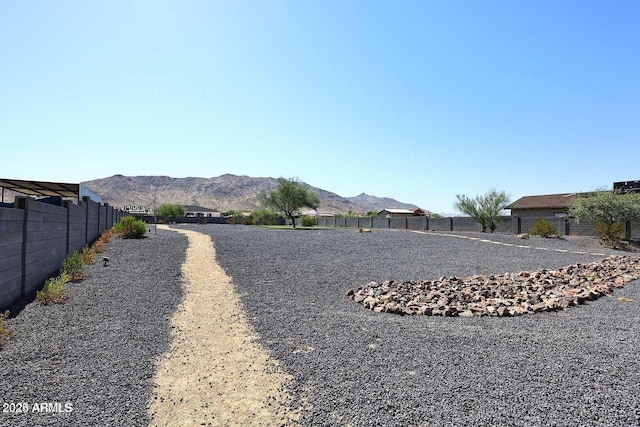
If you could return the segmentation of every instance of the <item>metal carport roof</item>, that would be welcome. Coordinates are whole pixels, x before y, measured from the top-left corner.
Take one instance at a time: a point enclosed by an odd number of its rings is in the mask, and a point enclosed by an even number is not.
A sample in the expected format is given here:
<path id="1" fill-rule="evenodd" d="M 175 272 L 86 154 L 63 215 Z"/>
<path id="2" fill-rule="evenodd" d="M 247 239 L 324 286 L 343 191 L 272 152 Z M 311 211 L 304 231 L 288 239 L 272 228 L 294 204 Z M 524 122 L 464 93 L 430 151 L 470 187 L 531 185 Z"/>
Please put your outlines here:
<path id="1" fill-rule="evenodd" d="M 4 179 L 0 178 L 0 187 L 24 194 L 34 196 L 54 196 L 78 198 L 80 193 L 80 184 L 46 182 L 40 181 L 33 181 L 10 179 Z"/>
<path id="2" fill-rule="evenodd" d="M 67 183 L 60 183 L 40 181 L 35 181 L 12 179 L 4 179 L 0 178 L 0 188 L 2 188 L 2 202 L 4 202 L 4 190 L 6 189 L 23 194 L 31 196 L 76 198 L 78 201 L 86 196 L 92 200 L 99 203 L 102 201 L 100 197 L 81 184 Z"/>

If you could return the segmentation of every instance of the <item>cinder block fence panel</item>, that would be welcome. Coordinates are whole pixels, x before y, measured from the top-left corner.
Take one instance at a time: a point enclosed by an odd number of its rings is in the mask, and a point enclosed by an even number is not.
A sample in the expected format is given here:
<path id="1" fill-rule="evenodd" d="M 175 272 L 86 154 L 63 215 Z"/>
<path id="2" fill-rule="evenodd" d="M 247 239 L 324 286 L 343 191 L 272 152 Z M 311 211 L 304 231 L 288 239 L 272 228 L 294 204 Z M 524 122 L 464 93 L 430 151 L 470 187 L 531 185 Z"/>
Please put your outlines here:
<path id="1" fill-rule="evenodd" d="M 80 251 L 86 243 L 86 208 L 82 203 L 79 205 L 71 204 L 67 206 L 69 212 L 68 245 L 68 252 L 71 253 L 74 251 Z"/>
<path id="2" fill-rule="evenodd" d="M 403 217 L 396 217 L 392 218 L 389 218 L 389 228 L 398 229 L 406 229 L 407 227 L 407 218 Z"/>
<path id="3" fill-rule="evenodd" d="M 0 208 L 0 308 L 8 305 L 20 297 L 22 276 L 22 251 L 24 211 L 12 208 Z"/>
<path id="4" fill-rule="evenodd" d="M 67 215 L 67 208 L 40 203 L 32 199 L 25 198 L 23 206 L 27 211 L 26 240 L 22 248 L 27 251 L 23 254 L 25 262 L 24 271 L 25 276 L 24 283 L 24 294 L 29 294 L 39 289 L 47 278 L 56 275 L 66 255 Z"/>
<path id="5" fill-rule="evenodd" d="M 423 216 L 421 217 L 413 217 L 407 218 L 407 228 L 411 230 L 426 230 L 427 228 L 428 222 L 428 218 Z"/>
<path id="6" fill-rule="evenodd" d="M 96 240 L 100 233 L 108 227 L 109 217 L 118 219 L 123 212 L 86 199 L 76 205 L 71 202 L 64 202 L 62 207 L 44 203 L 25 197 L 17 197 L 14 208 L 4 206 L 0 208 L 0 309 L 3 309 L 22 297 L 30 295 L 43 286 L 45 280 L 57 274 L 66 255 L 75 250 L 81 250 L 83 246 Z"/>
<path id="7" fill-rule="evenodd" d="M 448 218 L 430 218 L 429 221 L 429 229 L 439 231 L 450 231 L 450 219 Z"/>

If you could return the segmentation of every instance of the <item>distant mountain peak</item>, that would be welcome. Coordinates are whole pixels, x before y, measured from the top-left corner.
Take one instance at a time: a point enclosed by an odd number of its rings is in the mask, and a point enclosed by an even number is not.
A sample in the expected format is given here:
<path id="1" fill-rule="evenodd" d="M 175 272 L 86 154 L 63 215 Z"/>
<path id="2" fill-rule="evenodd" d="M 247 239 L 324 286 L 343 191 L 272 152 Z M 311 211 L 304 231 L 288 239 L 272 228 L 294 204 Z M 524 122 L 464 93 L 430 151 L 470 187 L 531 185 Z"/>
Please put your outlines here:
<path id="1" fill-rule="evenodd" d="M 366 207 L 370 211 L 379 211 L 387 208 L 404 209 L 416 209 L 419 207 L 412 204 L 400 202 L 392 198 L 386 197 L 378 197 L 366 194 L 364 192 L 359 195 L 352 197 L 347 197 L 347 199 L 356 204 Z"/>
<path id="2" fill-rule="evenodd" d="M 259 208 L 258 195 L 261 191 L 270 191 L 277 188 L 278 182 L 276 178 L 260 178 L 243 175 L 224 174 L 217 177 L 207 178 L 194 177 L 182 178 L 173 178 L 166 176 L 129 176 L 117 175 L 81 183 L 92 191 L 101 196 L 102 200 L 112 206 L 119 207 L 130 205 L 152 207 L 155 199 L 155 204 L 170 203 L 186 205 L 195 205 L 220 211 L 236 210 L 251 211 Z M 303 182 L 303 184 L 318 194 L 321 202 L 320 210 L 337 214 L 349 212 L 364 214 L 369 211 L 377 211 L 387 208 L 416 209 L 415 205 L 400 202 L 390 198 L 380 198 L 362 193 L 357 197 L 346 198 L 332 192 L 311 186 Z"/>

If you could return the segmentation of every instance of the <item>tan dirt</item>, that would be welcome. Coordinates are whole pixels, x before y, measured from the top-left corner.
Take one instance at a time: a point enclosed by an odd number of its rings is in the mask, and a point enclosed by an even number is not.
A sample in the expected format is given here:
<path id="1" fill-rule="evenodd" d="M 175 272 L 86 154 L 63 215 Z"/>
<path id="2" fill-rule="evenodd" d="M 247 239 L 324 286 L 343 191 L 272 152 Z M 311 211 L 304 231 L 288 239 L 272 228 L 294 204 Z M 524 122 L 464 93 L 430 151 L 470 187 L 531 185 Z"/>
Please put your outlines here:
<path id="1" fill-rule="evenodd" d="M 257 341 L 258 336 L 248 322 L 230 278 L 216 262 L 214 245 L 209 236 L 189 230 L 171 230 L 187 235 L 189 244 L 182 272 L 184 282 L 184 299 L 172 319 L 172 342 L 168 351 L 156 361 L 155 387 L 148 406 L 152 426 L 296 426 L 300 413 L 289 407 L 291 399 L 285 388 L 292 379 Z"/>

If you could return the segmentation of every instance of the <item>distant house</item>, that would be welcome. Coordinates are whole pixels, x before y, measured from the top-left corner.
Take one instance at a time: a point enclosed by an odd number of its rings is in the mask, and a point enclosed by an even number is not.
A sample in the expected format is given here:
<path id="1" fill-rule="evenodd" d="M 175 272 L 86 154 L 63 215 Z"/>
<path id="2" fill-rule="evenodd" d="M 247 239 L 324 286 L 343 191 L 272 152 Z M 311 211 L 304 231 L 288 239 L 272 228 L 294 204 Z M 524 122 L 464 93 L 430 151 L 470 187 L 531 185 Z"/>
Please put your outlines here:
<path id="1" fill-rule="evenodd" d="M 320 209 L 316 210 L 314 209 L 310 209 L 308 210 L 302 211 L 298 214 L 301 216 L 307 216 L 321 218 L 332 218 L 336 216 L 336 214 L 331 212 Z"/>
<path id="2" fill-rule="evenodd" d="M 426 216 L 426 214 L 423 210 L 419 209 L 405 209 L 387 208 L 377 212 L 377 216 L 385 218 L 400 217 Z"/>
<path id="3" fill-rule="evenodd" d="M 144 206 L 136 205 L 127 205 L 123 207 L 123 210 L 128 213 L 134 215 L 149 215 L 151 211 L 148 207 Z"/>
<path id="4" fill-rule="evenodd" d="M 530 217 L 565 217 L 571 205 L 578 199 L 578 193 L 568 193 L 566 194 L 538 195 L 534 196 L 526 196 L 519 199 L 505 208 L 511 210 L 511 216 Z"/>
<path id="5" fill-rule="evenodd" d="M 221 213 L 215 210 L 203 207 L 192 205 L 184 205 L 185 212 L 185 216 L 190 218 L 197 217 L 221 217 Z"/>
<path id="6" fill-rule="evenodd" d="M 414 216 L 431 216 L 432 214 L 431 212 L 423 210 L 419 208 L 417 208 L 413 210 Z"/>

